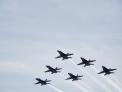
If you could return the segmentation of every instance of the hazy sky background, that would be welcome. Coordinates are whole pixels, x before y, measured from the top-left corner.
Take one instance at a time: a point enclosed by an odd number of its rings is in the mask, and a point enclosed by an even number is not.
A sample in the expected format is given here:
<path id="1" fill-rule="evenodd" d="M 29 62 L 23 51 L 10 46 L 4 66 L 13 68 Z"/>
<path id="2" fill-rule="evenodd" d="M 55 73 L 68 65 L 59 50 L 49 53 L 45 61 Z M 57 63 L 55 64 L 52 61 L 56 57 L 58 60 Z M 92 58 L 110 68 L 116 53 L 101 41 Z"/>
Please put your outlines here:
<path id="1" fill-rule="evenodd" d="M 101 66 L 104 65 L 109 68 L 109 67 L 118 69 L 114 75 L 110 75 L 110 78 L 116 78 L 121 84 L 122 80 L 122 0 L 0 0 L 0 92 L 56 92 L 52 89 L 50 87 L 46 86 L 41 87 L 40 85 L 35 86 L 34 83 L 36 82 L 35 78 L 38 77 L 44 79 L 48 78 L 52 80 L 51 84 L 66 92 L 81 92 L 81 90 L 74 86 L 72 82 L 66 81 L 58 74 L 53 75 L 42 72 L 46 70 L 45 65 L 51 65 L 54 67 L 58 66 L 63 68 L 61 74 L 68 77 L 67 73 L 70 72 L 75 74 L 84 75 L 83 80 L 78 82 L 80 85 L 85 82 L 87 85 L 98 92 L 108 92 L 105 88 L 109 88 L 111 90 L 110 92 L 120 92 L 109 83 L 105 81 L 97 75 L 97 72 L 92 69 L 93 66 L 84 69 L 82 66 L 77 66 L 84 71 L 86 71 L 94 77 L 99 83 L 94 82 L 92 78 L 83 73 L 81 70 L 76 68 L 70 61 L 70 60 L 62 61 L 60 59 L 56 60 L 53 58 L 58 55 L 57 50 L 61 50 L 65 52 L 73 53 L 75 54 L 71 60 L 75 62 L 76 63 L 82 62 L 79 57 L 84 57 L 87 59 L 96 59 L 95 66 L 100 71 L 102 70 Z M 90 90 L 89 92 L 94 92 Z"/>

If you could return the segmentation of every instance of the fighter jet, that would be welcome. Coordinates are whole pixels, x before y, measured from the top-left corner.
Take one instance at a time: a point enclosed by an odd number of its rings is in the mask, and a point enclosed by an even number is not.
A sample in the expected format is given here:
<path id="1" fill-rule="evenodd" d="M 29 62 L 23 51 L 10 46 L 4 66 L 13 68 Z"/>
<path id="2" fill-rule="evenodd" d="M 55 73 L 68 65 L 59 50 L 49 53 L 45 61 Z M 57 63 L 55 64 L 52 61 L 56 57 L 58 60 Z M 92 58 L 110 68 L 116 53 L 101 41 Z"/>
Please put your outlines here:
<path id="1" fill-rule="evenodd" d="M 39 78 L 36 78 L 36 79 L 38 82 L 34 84 L 41 84 L 41 86 L 46 85 L 51 83 L 48 83 L 52 80 L 46 80 L 48 79 L 43 80 Z"/>
<path id="2" fill-rule="evenodd" d="M 102 66 L 103 70 L 104 71 L 102 71 L 97 74 L 106 73 L 103 75 L 108 75 L 113 73 L 115 72 L 111 72 L 118 69 L 113 69 L 109 68 L 109 69 L 104 66 Z"/>
<path id="3" fill-rule="evenodd" d="M 59 56 L 56 57 L 56 60 L 58 58 L 62 58 L 62 60 L 68 59 L 73 57 L 68 57 L 75 54 L 71 53 L 72 54 L 67 53 L 66 54 L 59 50 L 56 51 L 59 53 Z"/>
<path id="4" fill-rule="evenodd" d="M 75 75 L 71 74 L 73 73 L 68 73 L 70 77 L 64 80 L 67 80 L 72 79 L 72 81 L 81 80 L 79 77 L 84 77 L 82 76 L 77 75 L 79 74 Z"/>
<path id="5" fill-rule="evenodd" d="M 54 68 L 48 65 L 46 66 L 48 69 L 48 70 L 44 72 L 51 72 L 51 74 L 57 73 L 62 71 L 57 71 L 63 69 L 61 68 L 57 68 L 59 67 Z"/>
<path id="6" fill-rule="evenodd" d="M 90 63 L 93 62 L 97 61 L 95 60 L 87 60 L 84 58 L 80 57 L 80 60 L 81 58 L 82 62 L 76 65 L 83 65 L 84 63 L 84 67 L 92 65 L 95 65 Z"/>

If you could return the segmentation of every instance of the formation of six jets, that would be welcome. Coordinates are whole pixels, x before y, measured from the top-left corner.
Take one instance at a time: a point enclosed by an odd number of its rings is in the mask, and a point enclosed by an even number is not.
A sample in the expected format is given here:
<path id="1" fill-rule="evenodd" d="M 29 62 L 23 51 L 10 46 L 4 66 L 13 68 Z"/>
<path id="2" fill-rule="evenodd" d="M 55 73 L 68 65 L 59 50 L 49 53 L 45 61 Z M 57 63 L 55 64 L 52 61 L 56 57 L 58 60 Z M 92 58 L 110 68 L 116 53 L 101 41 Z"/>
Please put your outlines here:
<path id="1" fill-rule="evenodd" d="M 73 57 L 70 57 L 75 54 L 71 53 L 63 53 L 62 51 L 58 50 L 57 51 L 59 54 L 60 55 L 55 58 L 57 59 L 58 58 L 62 58 L 62 60 L 68 59 Z M 97 61 L 95 60 L 89 60 L 91 59 L 87 60 L 85 58 L 81 57 L 79 58 L 83 61 L 80 63 L 76 65 L 84 65 L 84 67 L 92 65 L 94 65 L 93 62 Z M 46 69 L 47 68 L 49 69 L 45 71 L 46 72 L 44 73 L 49 72 L 52 74 L 61 72 L 61 69 L 63 68 L 55 67 L 55 68 L 48 65 L 46 65 Z M 108 75 L 114 73 L 113 71 L 118 69 L 105 68 L 107 67 L 103 66 L 102 67 L 103 70 L 100 72 L 96 74 L 100 74 L 104 73 L 104 75 Z M 81 80 L 81 78 L 79 78 L 84 76 L 82 75 L 77 75 L 79 74 L 75 75 L 71 73 L 68 73 L 69 77 L 64 80 L 68 80 L 71 79 L 72 81 Z M 39 84 L 44 85 L 51 84 L 48 82 L 52 81 L 47 79 L 43 80 L 39 78 L 36 78 L 37 82 L 37 83 L 34 84 Z"/>

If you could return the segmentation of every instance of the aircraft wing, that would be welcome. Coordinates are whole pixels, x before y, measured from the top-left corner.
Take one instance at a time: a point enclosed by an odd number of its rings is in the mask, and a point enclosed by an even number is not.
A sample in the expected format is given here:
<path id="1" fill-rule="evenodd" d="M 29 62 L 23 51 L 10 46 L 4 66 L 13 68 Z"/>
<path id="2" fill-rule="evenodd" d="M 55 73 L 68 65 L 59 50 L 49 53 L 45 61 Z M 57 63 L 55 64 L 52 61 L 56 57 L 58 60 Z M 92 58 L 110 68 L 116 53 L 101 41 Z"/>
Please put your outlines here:
<path id="1" fill-rule="evenodd" d="M 116 70 L 118 69 L 109 69 L 111 71 Z"/>
<path id="2" fill-rule="evenodd" d="M 104 72 L 104 71 L 102 71 L 97 74 L 105 73 Z"/>
<path id="3" fill-rule="evenodd" d="M 85 63 L 82 62 L 76 65 L 81 65 Z"/>
<path id="4" fill-rule="evenodd" d="M 66 79 L 64 80 L 68 80 L 72 78 L 70 77 Z"/>
<path id="5" fill-rule="evenodd" d="M 61 56 L 58 56 L 54 58 L 58 59 L 56 58 L 61 58 Z"/>
<path id="6" fill-rule="evenodd" d="M 46 72 L 50 72 L 50 70 L 46 70 L 48 71 L 44 71 Z"/>
<path id="7" fill-rule="evenodd" d="M 69 54 L 68 52 L 67 55 L 75 55 L 73 53 Z"/>
<path id="8" fill-rule="evenodd" d="M 59 70 L 63 69 L 61 68 L 55 67 L 57 68 L 54 69 Z"/>
<path id="9" fill-rule="evenodd" d="M 50 82 L 52 80 L 48 80 L 45 82 Z"/>
<path id="10" fill-rule="evenodd" d="M 89 60 L 89 62 L 93 62 L 97 60 L 95 60 Z"/>
<path id="11" fill-rule="evenodd" d="M 84 76 L 77 75 L 77 77 L 82 77 Z"/>

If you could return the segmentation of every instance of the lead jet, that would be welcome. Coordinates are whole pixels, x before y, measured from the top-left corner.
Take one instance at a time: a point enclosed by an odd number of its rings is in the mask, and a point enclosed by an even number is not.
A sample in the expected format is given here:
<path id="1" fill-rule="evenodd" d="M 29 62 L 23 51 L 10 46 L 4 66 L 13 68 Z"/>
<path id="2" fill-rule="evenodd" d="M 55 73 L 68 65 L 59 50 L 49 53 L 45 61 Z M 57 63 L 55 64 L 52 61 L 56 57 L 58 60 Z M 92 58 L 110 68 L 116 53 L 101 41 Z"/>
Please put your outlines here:
<path id="1" fill-rule="evenodd" d="M 59 53 L 59 56 L 56 57 L 56 60 L 58 58 L 62 58 L 62 60 L 68 59 L 73 57 L 71 57 L 69 56 L 74 55 L 73 53 L 69 54 L 70 53 L 66 53 L 66 54 L 59 50 L 56 51 Z"/>
<path id="2" fill-rule="evenodd" d="M 63 69 L 61 68 L 57 68 L 59 67 L 54 68 L 50 66 L 47 65 L 46 68 L 47 66 L 48 70 L 44 72 L 51 72 L 51 74 L 57 73 L 62 71 L 57 71 Z"/>
<path id="3" fill-rule="evenodd" d="M 34 84 L 41 84 L 41 86 L 46 85 L 51 83 L 48 83 L 52 80 L 46 80 L 48 79 L 43 80 L 39 78 L 36 78 L 36 79 L 38 82 Z"/>
<path id="4" fill-rule="evenodd" d="M 91 63 L 97 61 L 95 60 L 87 60 L 84 58 L 80 57 L 80 60 L 81 58 L 82 62 L 76 65 L 83 65 L 84 63 L 84 67 L 92 65 L 95 65 Z"/>
<path id="5" fill-rule="evenodd" d="M 113 73 L 115 72 L 111 72 L 118 69 L 113 69 L 109 68 L 109 69 L 104 66 L 102 66 L 103 70 L 104 71 L 102 71 L 97 74 L 106 73 L 103 75 L 108 75 Z"/>
<path id="6" fill-rule="evenodd" d="M 64 80 L 67 80 L 72 79 L 72 81 L 81 80 L 80 77 L 84 77 L 82 76 L 77 75 L 79 74 L 75 75 L 71 73 L 68 73 L 70 77 Z"/>

